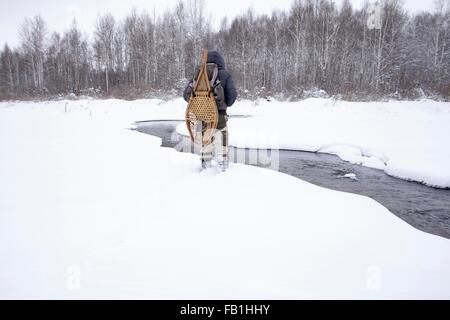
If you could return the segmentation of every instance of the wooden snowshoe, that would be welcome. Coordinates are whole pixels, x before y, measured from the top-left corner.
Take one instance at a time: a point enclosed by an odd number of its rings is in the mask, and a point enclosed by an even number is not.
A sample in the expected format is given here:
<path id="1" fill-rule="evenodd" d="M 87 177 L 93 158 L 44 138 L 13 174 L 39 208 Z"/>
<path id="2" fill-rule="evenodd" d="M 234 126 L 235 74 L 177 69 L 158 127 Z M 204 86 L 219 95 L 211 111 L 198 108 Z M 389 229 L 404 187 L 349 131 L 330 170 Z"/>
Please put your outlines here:
<path id="1" fill-rule="evenodd" d="M 218 123 L 218 112 L 214 94 L 211 90 L 210 80 L 208 78 L 207 67 L 208 51 L 203 49 L 201 57 L 201 67 L 197 79 L 194 84 L 193 93 L 189 101 L 186 111 L 186 123 L 191 139 L 195 144 L 202 145 L 207 145 L 211 143 Z"/>

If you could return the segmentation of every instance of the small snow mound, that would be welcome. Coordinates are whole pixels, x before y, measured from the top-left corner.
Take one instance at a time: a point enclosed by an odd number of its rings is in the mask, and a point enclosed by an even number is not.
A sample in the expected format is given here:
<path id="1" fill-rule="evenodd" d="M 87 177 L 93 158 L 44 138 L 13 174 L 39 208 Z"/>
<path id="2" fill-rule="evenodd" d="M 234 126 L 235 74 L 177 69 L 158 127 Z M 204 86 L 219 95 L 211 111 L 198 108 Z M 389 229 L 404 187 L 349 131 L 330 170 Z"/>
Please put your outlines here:
<path id="1" fill-rule="evenodd" d="M 338 144 L 321 147 L 317 152 L 337 155 L 340 158 L 353 164 L 361 165 L 366 167 L 378 169 L 383 170 L 386 166 L 385 162 L 387 158 L 385 155 L 372 152 L 368 150 L 363 151 L 361 147 L 349 145 Z"/>
<path id="2" fill-rule="evenodd" d="M 357 174 L 351 173 L 347 173 L 349 174 L 339 175 L 338 178 L 346 178 L 354 180 L 358 180 L 357 176 L 355 175 Z"/>

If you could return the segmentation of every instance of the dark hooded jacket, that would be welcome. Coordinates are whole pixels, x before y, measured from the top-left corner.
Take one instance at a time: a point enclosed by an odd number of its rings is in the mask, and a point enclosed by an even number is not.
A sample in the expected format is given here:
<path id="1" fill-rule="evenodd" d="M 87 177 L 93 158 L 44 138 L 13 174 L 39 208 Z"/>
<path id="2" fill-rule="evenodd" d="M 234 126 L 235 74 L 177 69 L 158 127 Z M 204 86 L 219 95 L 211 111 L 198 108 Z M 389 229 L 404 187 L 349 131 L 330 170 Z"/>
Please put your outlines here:
<path id="1" fill-rule="evenodd" d="M 237 94 L 233 79 L 229 73 L 225 69 L 225 63 L 223 57 L 216 51 L 208 51 L 208 58 L 207 63 L 213 63 L 217 64 L 218 68 L 218 77 L 224 90 L 225 102 L 228 107 L 232 106 L 237 98 Z M 188 103 L 192 91 L 193 83 L 192 79 L 188 84 L 184 91 L 183 97 Z M 227 111 L 225 110 L 218 110 L 221 111 Z"/>

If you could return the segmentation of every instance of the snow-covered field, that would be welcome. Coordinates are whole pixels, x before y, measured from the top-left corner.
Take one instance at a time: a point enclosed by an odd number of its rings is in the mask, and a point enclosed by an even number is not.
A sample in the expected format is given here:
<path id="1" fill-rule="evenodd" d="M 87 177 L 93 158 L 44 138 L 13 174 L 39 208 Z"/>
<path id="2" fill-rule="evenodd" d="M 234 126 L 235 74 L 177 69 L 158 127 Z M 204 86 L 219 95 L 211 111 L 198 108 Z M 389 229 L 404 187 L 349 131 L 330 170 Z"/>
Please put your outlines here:
<path id="1" fill-rule="evenodd" d="M 78 101 L 37 103 L 0 103 L 0 298 L 136 298 L 221 299 L 262 298 L 450 298 L 450 240 L 424 233 L 408 225 L 375 201 L 365 197 L 325 189 L 274 171 L 243 165 L 233 165 L 227 173 L 199 172 L 197 156 L 160 147 L 160 139 L 126 129 L 133 121 L 155 119 L 183 119 L 185 104 L 180 100 L 165 103 L 155 100 L 129 102 L 113 100 L 97 101 Z M 260 132 L 277 134 L 281 147 L 337 152 L 343 157 L 349 154 L 362 160 L 387 162 L 386 171 L 442 186 L 449 186 L 448 155 L 448 105 L 435 103 L 394 103 L 391 111 L 386 104 L 333 104 L 329 101 L 309 100 L 299 104 L 298 110 L 291 104 L 262 104 L 258 107 L 243 101 L 231 109 L 231 113 L 250 114 L 253 118 L 236 118 L 229 121 L 233 144 L 261 146 Z"/>

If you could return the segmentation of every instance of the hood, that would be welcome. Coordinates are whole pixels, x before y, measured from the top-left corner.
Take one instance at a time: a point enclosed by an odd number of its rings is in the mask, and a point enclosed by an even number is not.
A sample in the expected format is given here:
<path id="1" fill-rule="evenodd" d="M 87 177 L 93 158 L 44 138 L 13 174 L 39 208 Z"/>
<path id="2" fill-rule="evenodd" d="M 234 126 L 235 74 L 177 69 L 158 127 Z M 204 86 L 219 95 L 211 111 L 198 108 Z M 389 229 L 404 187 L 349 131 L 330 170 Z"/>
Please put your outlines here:
<path id="1" fill-rule="evenodd" d="M 221 69 L 225 69 L 225 63 L 223 58 L 220 53 L 219 53 L 216 51 L 208 51 L 208 58 L 207 63 L 213 63 L 217 64 L 218 68 Z"/>

